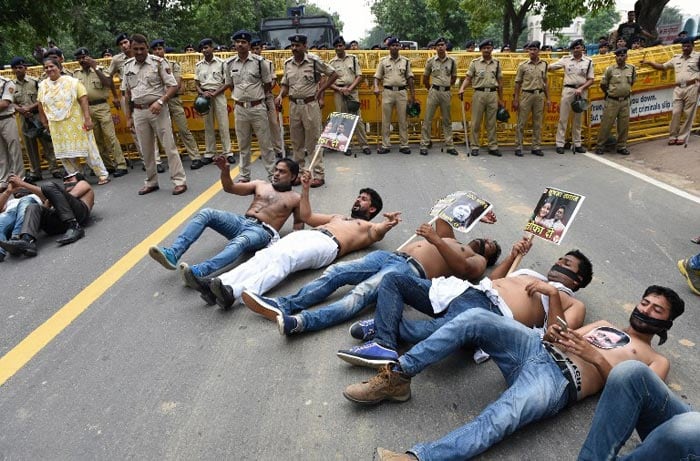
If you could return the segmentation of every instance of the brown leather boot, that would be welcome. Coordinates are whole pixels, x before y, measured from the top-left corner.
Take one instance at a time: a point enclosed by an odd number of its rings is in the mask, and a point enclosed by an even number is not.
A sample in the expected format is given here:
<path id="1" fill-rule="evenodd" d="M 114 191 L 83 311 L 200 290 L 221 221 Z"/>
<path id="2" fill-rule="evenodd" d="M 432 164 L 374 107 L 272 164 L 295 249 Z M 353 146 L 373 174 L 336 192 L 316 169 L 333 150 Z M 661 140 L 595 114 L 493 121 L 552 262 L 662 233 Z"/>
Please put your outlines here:
<path id="1" fill-rule="evenodd" d="M 401 402 L 409 400 L 411 396 L 410 385 L 411 378 L 402 373 L 390 370 L 393 364 L 388 364 L 380 369 L 379 373 L 368 381 L 348 386 L 343 393 L 346 398 L 354 402 L 362 404 L 376 404 L 386 400 Z"/>

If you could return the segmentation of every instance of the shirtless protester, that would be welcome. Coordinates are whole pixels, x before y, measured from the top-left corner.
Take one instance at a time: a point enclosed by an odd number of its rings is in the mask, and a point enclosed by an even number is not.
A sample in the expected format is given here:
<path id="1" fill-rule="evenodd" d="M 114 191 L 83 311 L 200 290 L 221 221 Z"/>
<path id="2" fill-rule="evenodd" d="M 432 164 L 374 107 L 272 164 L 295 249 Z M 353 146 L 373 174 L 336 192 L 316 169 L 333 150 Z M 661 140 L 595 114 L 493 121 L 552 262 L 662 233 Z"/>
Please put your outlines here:
<path id="1" fill-rule="evenodd" d="M 466 245 L 456 240 L 451 224 L 439 219 L 434 228 L 429 224 L 422 224 L 415 233 L 425 239 L 410 243 L 400 251 L 376 250 L 357 260 L 337 263 L 329 267 L 321 277 L 304 286 L 295 295 L 269 299 L 247 291 L 243 292 L 242 298 L 247 307 L 271 320 L 277 319 L 281 335 L 320 330 L 340 323 L 354 317 L 367 307 L 375 303 L 377 298 L 377 289 L 382 279 L 389 273 L 407 274 L 428 280 L 441 276 L 456 275 L 464 279 L 477 280 L 482 277 L 487 267 L 493 265 L 500 254 L 500 246 L 492 239 L 474 239 Z M 333 292 L 345 285 L 356 285 L 351 291 L 339 300 L 314 311 L 305 311 L 328 298 Z M 495 222 L 495 216 L 491 213 L 487 222 Z"/>
<path id="2" fill-rule="evenodd" d="M 312 212 L 309 199 L 310 173 L 306 170 L 302 176 L 302 193 L 300 205 L 301 219 L 314 228 L 290 233 L 270 247 L 257 252 L 254 257 L 236 268 L 213 279 L 210 284 L 211 291 L 215 296 L 217 304 L 225 309 L 230 308 L 246 289 L 255 294 L 263 294 L 286 278 L 290 274 L 299 270 L 320 268 L 329 265 L 333 260 L 382 240 L 385 234 L 400 222 L 400 212 L 385 213 L 385 220 L 380 223 L 369 222 L 382 210 L 382 200 L 377 192 L 369 188 L 362 188 L 352 208 L 350 217 L 338 214 L 322 214 Z M 210 294 L 203 294 L 202 298 L 209 302 Z"/>
<path id="3" fill-rule="evenodd" d="M 546 327 L 548 318 L 563 317 L 572 329 L 583 325 L 585 314 L 585 305 L 574 297 L 574 291 L 587 286 L 592 278 L 592 266 L 587 257 L 577 250 L 571 251 L 557 260 L 545 276 L 529 269 L 521 269 L 506 275 L 516 257 L 529 251 L 532 242 L 524 237 L 514 245 L 510 253 L 491 273 L 490 278 L 484 278 L 476 284 L 453 277 L 422 280 L 408 275 L 390 274 L 380 284 L 374 322 L 364 327 L 363 332 L 374 331 L 373 340 L 352 348 L 338 351 L 338 357 L 352 364 L 377 368 L 398 359 L 397 351 L 399 338 L 414 345 L 428 337 L 442 326 L 465 311 L 473 309 L 484 309 L 515 320 L 528 327 L 535 328 Z M 404 303 L 431 317 L 429 320 L 402 320 Z M 357 335 L 359 339 L 369 340 L 372 335 Z"/>
<path id="4" fill-rule="evenodd" d="M 357 403 L 375 403 L 385 400 L 405 401 L 410 399 L 410 378 L 465 345 L 478 346 L 491 355 L 506 379 L 508 387 L 497 400 L 489 404 L 475 419 L 439 440 L 415 445 L 405 455 L 378 448 L 379 460 L 469 459 L 483 452 L 516 430 L 528 424 L 556 414 L 568 406 L 600 391 L 613 367 L 627 360 L 634 360 L 644 363 L 662 379 L 666 379 L 670 366 L 668 359 L 651 348 L 651 341 L 655 333 L 661 337 L 659 345 L 665 341 L 673 320 L 684 312 L 684 302 L 672 289 L 650 285 L 632 313 L 627 327 L 619 329 L 606 321 L 598 321 L 576 330 L 563 330 L 551 315 L 548 320 L 548 329 L 543 341 L 537 332 L 507 318 L 481 309 L 472 309 L 457 317 L 403 355 L 396 364 L 387 366 L 368 382 L 347 387 L 343 395 Z M 618 338 L 612 345 L 597 340 L 602 329 L 614 333 Z"/>
<path id="5" fill-rule="evenodd" d="M 66 177 L 62 186 L 54 182 L 48 182 L 40 187 L 24 181 L 16 175 L 11 175 L 8 180 L 15 188 L 23 188 L 36 195 L 43 201 L 44 205 L 30 204 L 26 209 L 19 239 L 1 241 L 0 246 L 10 254 L 16 256 L 23 255 L 32 257 L 37 255 L 36 239 L 40 230 L 44 230 L 47 234 L 52 235 L 65 234 L 56 241 L 61 245 L 70 244 L 84 237 L 85 233 L 83 227 L 89 219 L 91 211 L 94 205 L 94 192 L 88 182 L 73 175 Z"/>
<path id="6" fill-rule="evenodd" d="M 272 183 L 260 180 L 234 183 L 230 175 L 229 166 L 225 157 L 219 156 L 213 160 L 220 170 L 220 180 L 224 191 L 235 195 L 244 196 L 253 195 L 253 201 L 244 215 L 208 208 L 200 210 L 180 234 L 171 247 L 151 246 L 148 254 L 168 270 L 175 270 L 180 259 L 185 252 L 201 235 L 208 226 L 229 240 L 224 249 L 212 258 L 191 266 L 184 262 L 179 264 L 184 283 L 188 286 L 201 292 L 208 292 L 208 283 L 202 279 L 236 261 L 243 253 L 255 251 L 265 247 L 279 239 L 278 233 L 290 215 L 294 214 L 294 230 L 303 228 L 303 223 L 300 218 L 300 194 L 291 190 L 292 183 L 300 173 L 297 163 L 290 159 L 279 159 L 275 164 Z"/>

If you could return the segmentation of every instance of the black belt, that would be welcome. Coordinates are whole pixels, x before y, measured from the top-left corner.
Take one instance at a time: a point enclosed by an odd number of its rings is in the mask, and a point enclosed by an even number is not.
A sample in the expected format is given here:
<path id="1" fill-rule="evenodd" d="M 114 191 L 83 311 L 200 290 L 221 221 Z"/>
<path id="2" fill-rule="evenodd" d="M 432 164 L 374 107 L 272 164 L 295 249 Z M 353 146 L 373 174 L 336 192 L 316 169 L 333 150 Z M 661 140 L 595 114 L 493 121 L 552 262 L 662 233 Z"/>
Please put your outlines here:
<path id="1" fill-rule="evenodd" d="M 487 87 L 485 88 L 474 88 L 474 91 L 487 92 L 491 92 L 496 91 L 498 87 Z"/>
<path id="2" fill-rule="evenodd" d="M 618 101 L 620 102 L 628 99 L 629 97 L 629 95 L 622 97 L 606 96 L 605 99 L 609 99 Z"/>
<path id="3" fill-rule="evenodd" d="M 304 98 L 295 98 L 290 96 L 290 101 L 296 104 L 307 104 L 312 102 L 316 100 L 315 96 L 312 96 Z"/>
<path id="4" fill-rule="evenodd" d="M 245 218 L 249 220 L 254 222 L 262 227 L 272 237 L 274 237 L 274 232 L 272 228 L 269 225 L 258 218 L 254 216 L 250 216 L 246 215 Z"/>
<path id="5" fill-rule="evenodd" d="M 536 94 L 543 93 L 544 91 L 543 89 L 539 89 L 527 90 L 524 89 L 521 91 L 532 94 Z"/>
<path id="6" fill-rule="evenodd" d="M 142 110 L 149 109 L 150 107 L 155 101 L 152 102 L 147 104 L 141 104 L 133 103 L 133 107 L 136 109 Z"/>
<path id="7" fill-rule="evenodd" d="M 324 228 L 314 228 L 313 230 L 319 231 L 320 232 L 331 238 L 336 244 L 338 248 L 338 253 L 340 253 L 341 246 L 339 241 L 338 240 L 333 234 L 332 232 Z"/>
<path id="8" fill-rule="evenodd" d="M 446 86 L 432 85 L 431 88 L 439 91 L 450 91 L 450 86 Z"/>
<path id="9" fill-rule="evenodd" d="M 403 252 L 395 251 L 394 254 L 406 260 L 408 264 L 412 266 L 419 274 L 420 278 L 425 279 L 427 278 L 426 274 L 424 269 L 418 260 L 417 260 L 412 256 L 408 254 Z"/>
<path id="10" fill-rule="evenodd" d="M 237 105 L 246 108 L 254 107 L 259 105 L 265 102 L 264 98 L 256 101 L 240 101 L 236 100 L 235 103 Z"/>
<path id="11" fill-rule="evenodd" d="M 0 120 L 9 119 L 7 118 L 14 117 L 14 113 L 10 113 L 12 114 L 8 114 L 0 116 Z"/>
<path id="12" fill-rule="evenodd" d="M 88 104 L 90 106 L 107 103 L 107 100 L 105 99 L 96 99 L 98 100 L 89 101 Z"/>
<path id="13" fill-rule="evenodd" d="M 383 86 L 383 88 L 388 90 L 395 91 L 402 91 L 406 89 L 406 86 Z"/>
<path id="14" fill-rule="evenodd" d="M 565 86 L 563 87 L 576 89 L 580 86 L 578 85 L 564 85 Z"/>
<path id="15" fill-rule="evenodd" d="M 577 385 L 567 363 L 571 364 L 571 366 L 575 367 L 571 359 L 560 353 L 554 346 L 547 342 L 542 342 L 545 349 L 560 369 L 563 375 L 568 382 L 567 388 L 568 394 L 568 399 L 567 406 L 570 406 L 577 402 L 578 398 L 578 394 Z"/>

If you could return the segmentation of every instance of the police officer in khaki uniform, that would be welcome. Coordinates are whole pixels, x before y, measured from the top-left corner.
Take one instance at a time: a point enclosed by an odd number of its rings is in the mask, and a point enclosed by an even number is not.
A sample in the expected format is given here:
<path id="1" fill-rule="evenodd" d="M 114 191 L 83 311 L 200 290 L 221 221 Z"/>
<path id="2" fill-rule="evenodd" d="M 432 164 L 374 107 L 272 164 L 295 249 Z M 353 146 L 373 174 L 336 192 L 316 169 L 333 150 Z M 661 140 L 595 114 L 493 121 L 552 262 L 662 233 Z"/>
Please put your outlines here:
<path id="1" fill-rule="evenodd" d="M 214 56 L 213 39 L 205 38 L 200 41 L 199 50 L 205 58 L 195 64 L 195 83 L 198 94 L 210 100 L 210 111 L 204 116 L 205 122 L 205 152 L 203 160 L 203 164 L 210 164 L 216 152 L 215 118 L 218 125 L 223 152 L 230 164 L 235 163 L 235 159 L 231 151 L 231 143 L 227 103 L 225 94 L 226 90 L 224 64 L 223 60 Z"/>
<path id="2" fill-rule="evenodd" d="M 514 93 L 513 108 L 518 111 L 518 119 L 516 131 L 516 143 L 515 156 L 523 156 L 523 132 L 529 116 L 532 115 L 532 143 L 531 154 L 538 156 L 544 156 L 541 147 L 541 130 L 543 121 L 545 105 L 549 99 L 547 75 L 548 63 L 539 58 L 540 46 L 540 41 L 532 41 L 524 46 L 529 54 L 530 59 L 519 64 L 516 72 Z"/>
<path id="3" fill-rule="evenodd" d="M 0 76 L 0 182 L 6 182 L 9 176 L 12 174 L 22 177 L 24 176 L 24 167 L 18 129 L 15 119 L 14 97 L 15 89 L 13 81 Z"/>
<path id="4" fill-rule="evenodd" d="M 170 116 L 166 104 L 177 93 L 178 85 L 167 62 L 160 57 L 149 55 L 146 37 L 140 34 L 134 34 L 131 38 L 131 46 L 135 56 L 124 64 L 124 77 L 122 85 L 126 100 L 127 127 L 135 130 L 141 145 L 147 177 L 144 187 L 138 191 L 140 196 L 159 190 L 155 158 L 155 142 L 156 136 L 167 154 L 171 178 L 175 186 L 172 195 L 179 195 L 187 190 L 185 173 L 174 140 Z"/>
<path id="5" fill-rule="evenodd" d="M 82 67 L 73 74 L 86 87 L 90 115 L 94 123 L 93 133 L 103 162 L 110 173 L 115 177 L 120 177 L 128 174 L 126 163 L 119 140 L 116 135 L 114 124 L 108 101 L 113 85 L 112 77 L 105 74 L 103 68 L 91 57 L 88 48 L 81 47 L 73 54 Z"/>
<path id="6" fill-rule="evenodd" d="M 151 41 L 150 45 L 151 51 L 154 55 L 164 59 L 171 67 L 174 76 L 178 84 L 178 91 L 173 98 L 168 101 L 168 106 L 171 119 L 177 128 L 179 135 L 182 140 L 191 162 L 190 169 L 195 170 L 205 165 L 202 162 L 197 143 L 187 124 L 187 120 L 182 101 L 180 97 L 183 91 L 182 73 L 180 63 L 173 61 L 172 62 L 165 58 L 165 42 L 162 38 Z"/>
<path id="7" fill-rule="evenodd" d="M 281 90 L 275 101 L 277 108 L 281 111 L 283 98 L 288 95 L 290 100 L 290 135 L 293 151 L 294 159 L 302 169 L 305 164 L 305 150 L 310 156 L 314 154 L 317 142 L 322 130 L 322 117 L 321 110 L 323 106 L 324 91 L 334 83 L 338 76 L 331 67 L 315 55 L 306 53 L 307 37 L 300 34 L 288 37 L 291 44 L 292 57 L 287 59 L 284 63 L 284 72 L 281 82 Z M 325 172 L 323 164 L 323 151 L 321 150 L 313 167 L 313 178 L 311 182 L 311 187 L 319 187 L 325 184 Z M 319 83 L 321 74 L 326 75 L 326 79 Z M 294 183 L 301 183 L 299 179 Z"/>
<path id="8" fill-rule="evenodd" d="M 16 113 L 20 114 L 19 121 L 20 125 L 31 166 L 31 171 L 27 179 L 31 181 L 37 181 L 42 179 L 41 166 L 38 143 L 41 142 L 43 153 L 49 165 L 49 170 L 54 178 L 62 178 L 65 172 L 61 166 L 57 164 L 53 151 L 53 146 L 49 136 L 41 136 L 39 128 L 41 124 L 38 115 L 38 104 L 37 100 L 38 88 L 38 80 L 26 75 L 27 63 L 23 57 L 14 57 L 11 61 L 11 67 L 16 77 L 14 81 L 15 87 L 14 101 Z"/>
<path id="9" fill-rule="evenodd" d="M 617 139 L 616 152 L 623 155 L 630 155 L 626 145 L 629 131 L 630 99 L 632 86 L 636 79 L 636 70 L 634 66 L 626 63 L 627 53 L 627 48 L 619 48 L 614 51 L 617 63 L 606 68 L 601 80 L 601 88 L 605 94 L 605 104 L 597 140 L 596 154 L 600 155 L 604 154 L 604 146 L 610 134 L 613 124 L 617 122 Z"/>
<path id="10" fill-rule="evenodd" d="M 446 152 L 451 155 L 458 155 L 453 143 L 451 112 L 451 86 L 455 83 L 457 75 L 457 67 L 455 59 L 446 54 L 447 42 L 444 37 L 439 37 L 434 42 L 438 54 L 428 58 L 422 78 L 424 87 L 429 88 L 426 106 L 425 117 L 423 122 L 420 155 L 427 155 L 430 144 L 430 137 L 433 118 L 438 107 L 441 113 L 443 133 L 445 141 Z"/>
<path id="11" fill-rule="evenodd" d="M 272 81 L 270 88 L 265 94 L 265 104 L 268 116 L 268 126 L 274 151 L 277 158 L 281 158 L 285 156 L 285 151 L 283 137 L 277 111 L 274 102 L 274 95 L 272 91 L 277 84 L 275 68 L 274 63 L 261 55 L 262 49 L 262 40 L 253 37 L 250 44 L 251 48 L 251 52 L 263 58 L 263 62 L 269 67 L 269 71 Z"/>
<path id="12" fill-rule="evenodd" d="M 374 95 L 379 98 L 380 90 L 380 80 L 383 87 L 382 98 L 382 147 L 378 149 L 378 154 L 385 154 L 390 152 L 390 127 L 393 108 L 396 107 L 398 117 L 400 146 L 399 152 L 406 154 L 411 154 L 408 142 L 407 121 L 406 109 L 408 104 L 413 104 L 415 99 L 414 80 L 414 75 L 411 68 L 410 60 L 398 54 L 402 44 L 397 37 L 386 37 L 385 42 L 389 49 L 390 54 L 379 61 L 374 77 Z M 407 87 L 409 91 L 408 96 L 406 91 Z"/>
<path id="13" fill-rule="evenodd" d="M 232 89 L 232 98 L 234 102 L 234 115 L 236 136 L 238 140 L 240 152 L 240 174 L 237 182 L 250 182 L 251 144 L 252 132 L 254 131 L 261 150 L 261 157 L 270 182 L 274 173 L 276 157 L 270 137 L 268 115 L 266 107 L 266 92 L 270 91 L 272 80 L 269 65 L 259 56 L 250 52 L 250 45 L 252 38 L 252 34 L 245 30 L 239 30 L 233 34 L 237 55 L 232 57 L 225 62 L 225 81 L 227 86 Z"/>
<path id="14" fill-rule="evenodd" d="M 463 94 L 467 86 L 472 85 L 474 89 L 474 94 L 472 98 L 472 118 L 471 143 L 472 148 L 471 156 L 479 156 L 479 144 L 481 124 L 484 117 L 488 138 L 488 154 L 501 157 L 498 147 L 496 133 L 496 115 L 499 105 L 503 106 L 502 83 L 502 70 L 499 61 L 492 57 L 493 47 L 493 41 L 487 38 L 478 45 L 482 56 L 471 61 L 468 71 L 459 91 L 460 100 L 464 99 Z"/>
<path id="15" fill-rule="evenodd" d="M 687 36 L 680 41 L 682 48 L 682 53 L 674 56 L 668 61 L 662 64 L 644 60 L 640 62 L 644 65 L 648 65 L 657 70 L 674 69 L 676 85 L 673 92 L 673 99 L 672 118 L 670 124 L 670 135 L 668 145 L 684 145 L 687 141 L 691 130 L 698 99 L 700 84 L 700 74 L 699 63 L 700 53 L 693 51 L 693 40 Z M 685 121 L 681 127 L 681 115 Z"/>
<path id="16" fill-rule="evenodd" d="M 360 103 L 358 87 L 362 80 L 362 69 L 357 57 L 358 56 L 346 54 L 346 44 L 343 37 L 339 36 L 333 42 L 336 56 L 328 62 L 339 76 L 331 87 L 334 92 L 334 101 L 336 112 L 352 113 L 358 115 L 359 119 L 356 128 L 356 133 L 364 154 L 370 155 L 371 151 L 368 144 L 365 127 L 360 111 L 350 111 L 348 107 L 348 101 L 353 101 L 359 105 Z M 345 155 L 351 155 L 351 149 L 348 147 Z"/>
<path id="17" fill-rule="evenodd" d="M 556 152 L 564 155 L 564 149 L 566 130 L 571 109 L 571 103 L 578 97 L 587 99 L 588 89 L 594 82 L 594 67 L 591 59 L 583 55 L 585 47 L 583 40 L 572 41 L 570 48 L 572 54 L 561 58 L 549 66 L 549 71 L 564 69 L 564 78 L 560 106 L 560 111 L 556 137 Z M 574 153 L 585 153 L 586 149 L 582 145 L 581 127 L 583 113 L 574 112 L 572 124 L 572 137 L 574 149 Z"/>

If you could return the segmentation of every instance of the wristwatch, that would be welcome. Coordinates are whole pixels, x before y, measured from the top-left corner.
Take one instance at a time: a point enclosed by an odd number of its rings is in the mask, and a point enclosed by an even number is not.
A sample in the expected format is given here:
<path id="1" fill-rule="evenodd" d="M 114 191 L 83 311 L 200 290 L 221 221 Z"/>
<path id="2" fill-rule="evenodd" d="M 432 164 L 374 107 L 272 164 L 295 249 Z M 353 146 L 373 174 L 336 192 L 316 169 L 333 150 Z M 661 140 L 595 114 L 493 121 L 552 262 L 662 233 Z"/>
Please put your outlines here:
<path id="1" fill-rule="evenodd" d="M 163 100 L 162 99 L 158 99 L 160 100 L 157 100 L 157 103 L 161 106 L 165 105 L 164 104 Z"/>

